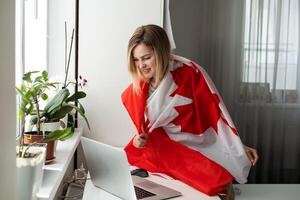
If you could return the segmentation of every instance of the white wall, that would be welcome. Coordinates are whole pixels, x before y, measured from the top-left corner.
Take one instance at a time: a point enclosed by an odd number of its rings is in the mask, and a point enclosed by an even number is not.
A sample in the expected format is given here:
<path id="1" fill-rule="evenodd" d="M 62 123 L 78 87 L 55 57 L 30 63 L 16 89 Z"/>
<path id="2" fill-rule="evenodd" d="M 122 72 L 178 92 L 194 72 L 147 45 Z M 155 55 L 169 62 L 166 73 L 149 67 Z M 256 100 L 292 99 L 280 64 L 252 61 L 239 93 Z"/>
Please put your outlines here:
<path id="1" fill-rule="evenodd" d="M 84 102 L 87 114 L 91 127 L 91 134 L 85 129 L 85 135 L 103 142 L 118 146 L 125 145 L 135 133 L 135 129 L 130 119 L 121 102 L 121 93 L 131 81 L 127 68 L 126 54 L 128 41 L 135 28 L 141 25 L 152 23 L 162 25 L 163 7 L 163 1 L 159 0 L 99 0 L 86 0 L 80 2 L 79 37 L 79 73 L 88 79 L 88 87 L 86 88 L 87 96 Z"/>
<path id="2" fill-rule="evenodd" d="M 0 5 L 0 68 L 0 88 L 1 96 L 0 94 L 1 116 L 0 125 L 1 129 L 0 136 L 1 134 L 0 145 L 0 175 L 1 179 L 0 184 L 0 199 L 7 199 L 11 200 L 15 199 L 15 184 L 16 180 L 15 155 L 16 118 L 15 99 L 15 1 L 9 0 L 1 0 Z"/>
<path id="3" fill-rule="evenodd" d="M 48 37 L 48 71 L 50 77 L 58 78 L 63 83 L 65 72 L 64 74 L 65 64 L 65 20 L 67 23 L 67 28 L 68 46 L 67 50 L 69 51 L 69 47 L 71 42 L 72 29 L 75 28 L 75 0 L 49 0 L 48 3 Z M 75 37 L 74 39 L 73 48 L 70 65 L 68 78 L 73 81 L 75 80 L 74 76 L 75 72 L 74 62 L 75 58 Z"/>

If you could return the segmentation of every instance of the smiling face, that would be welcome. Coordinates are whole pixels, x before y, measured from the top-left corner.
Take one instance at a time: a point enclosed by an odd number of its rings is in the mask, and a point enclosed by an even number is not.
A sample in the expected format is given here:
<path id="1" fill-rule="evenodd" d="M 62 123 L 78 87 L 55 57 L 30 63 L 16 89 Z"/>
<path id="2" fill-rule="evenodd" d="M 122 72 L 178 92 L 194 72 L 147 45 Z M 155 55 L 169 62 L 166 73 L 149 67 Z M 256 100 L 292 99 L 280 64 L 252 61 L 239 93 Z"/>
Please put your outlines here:
<path id="1" fill-rule="evenodd" d="M 132 84 L 133 88 L 136 93 L 140 93 L 141 92 L 140 88 L 142 81 L 146 81 L 151 84 L 152 87 L 157 88 L 161 81 L 164 77 L 168 70 L 169 65 L 170 53 L 170 45 L 168 37 L 164 29 L 157 25 L 149 24 L 137 28 L 129 40 L 127 50 L 127 54 L 128 68 L 129 72 L 132 77 Z"/>
<path id="2" fill-rule="evenodd" d="M 138 71 L 140 76 L 142 76 L 143 79 L 150 83 L 153 82 L 155 82 L 156 64 L 156 59 L 154 53 L 154 51 L 149 47 L 142 43 L 140 43 L 134 48 L 132 53 L 134 64 Z"/>

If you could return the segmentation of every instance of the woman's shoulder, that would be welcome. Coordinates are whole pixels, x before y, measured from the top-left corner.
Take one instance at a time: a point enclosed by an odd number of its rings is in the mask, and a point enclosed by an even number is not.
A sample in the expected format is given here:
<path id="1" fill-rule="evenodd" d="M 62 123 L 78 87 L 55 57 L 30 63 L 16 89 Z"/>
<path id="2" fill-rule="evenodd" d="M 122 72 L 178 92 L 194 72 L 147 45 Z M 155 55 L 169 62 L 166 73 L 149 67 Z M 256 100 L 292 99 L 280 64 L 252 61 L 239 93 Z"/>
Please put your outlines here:
<path id="1" fill-rule="evenodd" d="M 170 56 L 170 62 L 178 62 L 186 65 L 190 65 L 194 62 L 189 59 L 178 55 L 172 54 Z"/>
<path id="2" fill-rule="evenodd" d="M 171 54 L 170 59 L 170 64 L 169 62 L 170 67 L 170 71 L 176 72 L 177 71 L 187 71 L 187 73 L 198 74 L 198 73 L 203 71 L 204 69 L 201 67 L 195 62 L 184 57 L 173 54 Z"/>

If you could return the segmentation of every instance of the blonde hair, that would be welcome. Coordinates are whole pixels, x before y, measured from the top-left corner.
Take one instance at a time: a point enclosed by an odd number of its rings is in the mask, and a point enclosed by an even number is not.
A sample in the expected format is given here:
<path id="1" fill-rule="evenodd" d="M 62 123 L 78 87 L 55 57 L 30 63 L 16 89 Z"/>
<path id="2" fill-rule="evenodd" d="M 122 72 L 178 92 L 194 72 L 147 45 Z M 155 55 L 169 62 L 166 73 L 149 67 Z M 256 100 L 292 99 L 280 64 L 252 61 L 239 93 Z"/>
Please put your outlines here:
<path id="1" fill-rule="evenodd" d="M 133 51 L 137 45 L 141 44 L 145 45 L 153 50 L 156 61 L 156 69 L 155 78 L 156 84 L 162 80 L 168 69 L 170 54 L 170 43 L 167 35 L 164 29 L 156 25 L 151 24 L 139 27 L 134 31 L 134 32 L 128 43 L 127 55 L 128 65 L 128 69 L 132 77 L 133 81 L 133 87 L 136 93 L 140 93 L 140 83 L 142 79 L 137 68 L 133 59 Z"/>

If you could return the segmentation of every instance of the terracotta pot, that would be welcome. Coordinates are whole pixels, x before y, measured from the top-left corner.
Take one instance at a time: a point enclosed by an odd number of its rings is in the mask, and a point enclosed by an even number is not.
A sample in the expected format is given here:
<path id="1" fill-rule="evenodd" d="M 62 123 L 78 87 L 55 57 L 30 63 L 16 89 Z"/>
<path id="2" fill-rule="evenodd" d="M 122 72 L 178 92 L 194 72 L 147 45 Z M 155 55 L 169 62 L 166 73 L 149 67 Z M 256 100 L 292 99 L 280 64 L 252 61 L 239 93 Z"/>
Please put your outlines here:
<path id="1" fill-rule="evenodd" d="M 37 135 L 37 132 L 35 131 L 29 131 L 31 132 L 26 132 L 24 135 L 24 143 L 27 144 L 28 144 L 39 141 L 39 143 L 45 143 L 47 144 L 46 155 L 46 164 L 48 164 L 54 161 L 55 157 L 56 144 L 56 140 L 54 141 L 45 142 L 41 142 L 42 138 L 43 140 L 43 135 Z M 50 132 L 46 132 L 47 135 Z"/>

